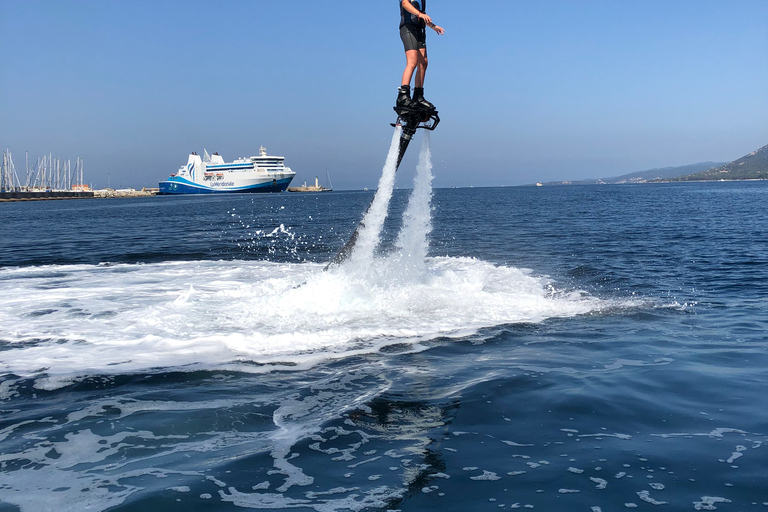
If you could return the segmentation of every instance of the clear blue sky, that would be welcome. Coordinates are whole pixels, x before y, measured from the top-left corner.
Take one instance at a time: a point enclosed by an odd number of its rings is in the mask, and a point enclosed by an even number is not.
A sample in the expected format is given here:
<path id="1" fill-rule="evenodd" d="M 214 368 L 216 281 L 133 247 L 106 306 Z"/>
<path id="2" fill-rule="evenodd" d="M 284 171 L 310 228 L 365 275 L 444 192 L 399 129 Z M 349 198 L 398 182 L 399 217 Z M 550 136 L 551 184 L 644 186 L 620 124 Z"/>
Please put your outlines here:
<path id="1" fill-rule="evenodd" d="M 278 155 L 306 181 L 329 172 L 337 190 L 376 187 L 391 136 L 392 108 L 404 64 L 396 0 L 364 0 L 359 2 L 291 1 L 0 0 L 0 146 L 12 150 L 17 169 L 23 171 L 25 150 L 32 160 L 47 153 L 66 159 L 85 158 L 86 181 L 101 189 L 110 175 L 111 186 L 154 186 L 185 162 L 190 151 L 217 151 L 228 160 L 257 153 L 259 145 Z M 542 181 L 605 177 L 658 167 L 733 160 L 768 143 L 768 0 L 645 0 L 641 1 L 493 0 L 482 2 L 430 0 L 427 9 L 446 35 L 427 34 L 430 63 L 424 95 L 439 108 L 443 122 L 432 136 L 435 187 L 516 185 Z M 402 166 L 397 186 L 409 187 L 417 151 L 411 151 Z"/>

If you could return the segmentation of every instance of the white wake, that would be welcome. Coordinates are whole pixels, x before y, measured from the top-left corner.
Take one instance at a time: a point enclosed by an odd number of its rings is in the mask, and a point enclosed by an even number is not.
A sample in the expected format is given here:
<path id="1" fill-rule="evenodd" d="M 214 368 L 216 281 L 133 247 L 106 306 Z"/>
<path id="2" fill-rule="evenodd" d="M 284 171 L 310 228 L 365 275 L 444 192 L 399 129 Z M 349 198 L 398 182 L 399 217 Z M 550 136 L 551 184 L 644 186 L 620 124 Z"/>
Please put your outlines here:
<path id="1" fill-rule="evenodd" d="M 423 139 L 413 188 L 393 254 L 379 255 L 376 250 L 392 193 L 400 129 L 396 129 L 377 193 L 351 257 L 341 265 L 323 273 L 321 265 L 233 261 L 197 261 L 105 266 L 75 265 L 0 269 L 0 373 L 39 378 L 36 385 L 55 388 L 83 375 L 143 372 L 159 369 L 231 369 L 254 372 L 272 371 L 277 365 L 303 368 L 327 359 L 374 352 L 389 344 L 410 344 L 417 351 L 421 343 L 435 338 L 470 335 L 485 327 L 579 315 L 607 307 L 604 301 L 575 292 L 559 292 L 547 278 L 534 276 L 529 271 L 495 265 L 471 258 L 428 257 L 431 228 L 432 169 L 429 137 Z"/>

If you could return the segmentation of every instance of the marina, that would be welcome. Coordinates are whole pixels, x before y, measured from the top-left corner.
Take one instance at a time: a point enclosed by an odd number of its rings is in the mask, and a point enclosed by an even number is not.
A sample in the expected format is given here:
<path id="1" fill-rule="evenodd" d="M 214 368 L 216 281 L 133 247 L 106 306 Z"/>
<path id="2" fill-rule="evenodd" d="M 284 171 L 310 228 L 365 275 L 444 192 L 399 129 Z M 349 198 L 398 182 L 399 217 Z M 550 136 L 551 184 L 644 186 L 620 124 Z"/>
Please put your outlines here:
<path id="1" fill-rule="evenodd" d="M 94 197 L 91 187 L 83 182 L 84 166 L 82 158 L 77 157 L 74 171 L 70 160 L 64 160 L 56 158 L 49 154 L 37 159 L 35 164 L 31 169 L 29 163 L 29 154 L 25 152 L 25 171 L 23 177 L 23 183 L 16 170 L 10 148 L 3 151 L 2 164 L 0 171 L 0 201 L 42 200 L 84 198 L 90 198 Z"/>
<path id="2" fill-rule="evenodd" d="M 0 193 L 15 192 L 31 192 L 76 191 L 84 191 L 91 188 L 84 183 L 84 165 L 82 157 L 77 158 L 74 170 L 72 169 L 71 160 L 64 160 L 49 154 L 37 159 L 34 167 L 30 168 L 29 161 L 29 154 L 25 152 L 25 165 L 24 182 L 20 179 L 15 167 L 10 149 L 6 149 L 3 153 L 2 168 L 0 172 Z"/>

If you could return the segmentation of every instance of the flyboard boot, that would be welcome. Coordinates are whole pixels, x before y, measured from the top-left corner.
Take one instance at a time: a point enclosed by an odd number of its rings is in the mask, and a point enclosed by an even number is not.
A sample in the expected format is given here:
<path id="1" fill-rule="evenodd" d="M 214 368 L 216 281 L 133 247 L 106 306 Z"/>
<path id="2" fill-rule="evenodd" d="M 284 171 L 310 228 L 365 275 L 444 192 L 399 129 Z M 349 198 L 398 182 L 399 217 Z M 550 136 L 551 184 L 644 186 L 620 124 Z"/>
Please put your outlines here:
<path id="1" fill-rule="evenodd" d="M 426 100 L 423 95 L 424 89 L 421 87 L 415 87 L 413 97 L 411 101 L 413 108 L 416 108 L 429 111 L 434 111 L 435 107 L 432 103 Z"/>
<path id="2" fill-rule="evenodd" d="M 401 85 L 398 89 L 398 94 L 396 102 L 396 109 L 403 108 L 412 108 L 413 106 L 410 93 L 410 85 Z"/>
<path id="3" fill-rule="evenodd" d="M 400 86 L 396 103 L 394 109 L 398 116 L 397 122 L 392 124 L 392 126 L 401 125 L 404 131 L 403 136 L 408 139 L 416 130 L 416 128 L 424 128 L 433 131 L 439 122 L 439 117 L 433 104 L 426 100 L 423 95 L 423 88 L 420 87 L 414 88 L 413 99 L 410 95 L 410 84 Z"/>

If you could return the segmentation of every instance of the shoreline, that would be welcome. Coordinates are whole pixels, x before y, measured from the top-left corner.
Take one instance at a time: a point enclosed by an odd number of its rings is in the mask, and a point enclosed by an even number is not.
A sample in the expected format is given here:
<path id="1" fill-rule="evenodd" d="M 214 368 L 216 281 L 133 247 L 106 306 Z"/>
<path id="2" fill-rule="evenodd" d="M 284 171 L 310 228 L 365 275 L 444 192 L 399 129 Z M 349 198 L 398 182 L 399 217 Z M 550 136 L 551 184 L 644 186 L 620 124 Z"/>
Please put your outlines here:
<path id="1" fill-rule="evenodd" d="M 26 191 L 0 192 L 0 202 L 36 201 L 55 200 L 78 199 L 111 198 L 144 197 L 154 197 L 157 193 L 157 189 L 151 189 L 145 188 L 141 190 L 118 190 L 110 189 L 83 191 L 53 190 L 55 191 Z"/>

